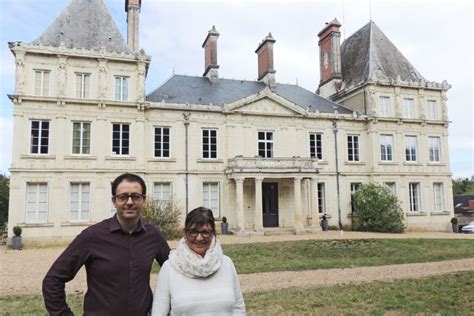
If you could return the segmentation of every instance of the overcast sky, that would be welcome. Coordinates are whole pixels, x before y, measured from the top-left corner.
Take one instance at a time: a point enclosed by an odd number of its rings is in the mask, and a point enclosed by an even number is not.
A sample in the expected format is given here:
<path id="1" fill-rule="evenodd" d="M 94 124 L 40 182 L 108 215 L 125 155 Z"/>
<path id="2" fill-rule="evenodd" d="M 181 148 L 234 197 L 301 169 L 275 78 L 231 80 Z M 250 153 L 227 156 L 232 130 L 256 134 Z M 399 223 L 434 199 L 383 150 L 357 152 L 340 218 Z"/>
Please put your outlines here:
<path id="1" fill-rule="evenodd" d="M 271 0 L 235 1 L 229 0 L 191 1 L 142 0 L 142 9 L 140 17 L 140 46 L 153 58 L 147 80 L 147 92 L 151 92 L 165 81 L 174 73 L 201 76 L 204 69 L 204 61 L 202 44 L 209 30 L 214 24 L 219 32 L 218 49 L 219 76 L 223 78 L 257 80 L 257 57 L 254 52 L 261 40 L 270 32 L 276 40 L 274 49 L 276 76 L 278 82 L 297 84 L 314 92 L 319 82 L 318 33 L 328 21 L 336 17 L 342 24 L 342 40 L 348 37 L 372 19 L 410 62 L 427 80 L 439 82 L 446 80 L 453 86 L 448 92 L 448 111 L 451 122 L 449 129 L 449 140 L 451 167 L 454 176 L 469 177 L 474 174 L 473 55 L 473 7 L 470 0 L 409 0 L 388 1 L 384 0 L 282 1 Z M 54 21 L 70 0 L 0 0 L 0 173 L 7 173 L 11 160 L 12 132 L 12 104 L 6 95 L 14 91 L 15 66 L 13 56 L 8 48 L 7 41 L 32 42 Z M 104 0 L 122 34 L 126 37 L 126 16 L 124 10 L 124 0 Z"/>

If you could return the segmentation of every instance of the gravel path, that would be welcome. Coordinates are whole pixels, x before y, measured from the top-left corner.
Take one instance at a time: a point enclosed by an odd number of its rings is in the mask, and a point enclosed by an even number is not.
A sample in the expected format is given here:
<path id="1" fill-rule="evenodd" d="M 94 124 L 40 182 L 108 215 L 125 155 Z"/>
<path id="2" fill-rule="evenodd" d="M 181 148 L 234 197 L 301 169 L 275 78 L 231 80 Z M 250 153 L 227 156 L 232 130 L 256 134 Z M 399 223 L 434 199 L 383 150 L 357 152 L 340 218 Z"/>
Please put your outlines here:
<path id="1" fill-rule="evenodd" d="M 297 272 L 285 272 L 263 273 L 240 275 L 241 284 L 244 292 L 260 291 L 293 287 L 313 287 L 340 284 L 368 282 L 378 280 L 390 280 L 431 276 L 458 271 L 474 270 L 474 258 L 458 260 L 426 263 L 364 267 L 345 269 L 313 270 Z M 1 283 L 0 296 L 16 294 L 41 294 L 41 281 L 54 260 L 58 257 L 64 248 L 27 249 L 20 251 L 6 250 L 4 247 L 0 254 L 0 277 Z M 352 232 L 346 232 L 341 236 L 339 232 L 327 232 L 303 235 L 257 236 L 250 237 L 218 236 L 223 244 L 238 243 L 270 242 L 275 241 L 313 239 L 342 239 L 379 238 L 454 238 L 459 239 L 463 238 L 474 239 L 474 235 L 468 235 L 444 233 L 412 233 L 400 234 L 379 234 Z M 86 288 L 85 272 L 83 268 L 75 278 L 65 286 L 68 293 L 77 293 L 84 292 Z M 152 275 L 152 289 L 156 281 L 156 275 Z M 177 242 L 171 241 L 170 246 L 175 247 Z"/>

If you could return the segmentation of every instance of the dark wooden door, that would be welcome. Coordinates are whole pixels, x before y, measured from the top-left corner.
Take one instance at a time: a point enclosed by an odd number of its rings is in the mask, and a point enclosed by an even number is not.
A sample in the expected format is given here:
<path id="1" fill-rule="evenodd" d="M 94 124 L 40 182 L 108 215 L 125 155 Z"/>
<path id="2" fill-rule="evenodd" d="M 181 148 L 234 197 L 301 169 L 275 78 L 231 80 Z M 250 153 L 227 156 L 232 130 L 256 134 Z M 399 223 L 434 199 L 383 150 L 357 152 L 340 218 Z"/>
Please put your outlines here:
<path id="1" fill-rule="evenodd" d="M 278 183 L 262 183 L 262 190 L 263 212 L 263 227 L 278 227 Z"/>

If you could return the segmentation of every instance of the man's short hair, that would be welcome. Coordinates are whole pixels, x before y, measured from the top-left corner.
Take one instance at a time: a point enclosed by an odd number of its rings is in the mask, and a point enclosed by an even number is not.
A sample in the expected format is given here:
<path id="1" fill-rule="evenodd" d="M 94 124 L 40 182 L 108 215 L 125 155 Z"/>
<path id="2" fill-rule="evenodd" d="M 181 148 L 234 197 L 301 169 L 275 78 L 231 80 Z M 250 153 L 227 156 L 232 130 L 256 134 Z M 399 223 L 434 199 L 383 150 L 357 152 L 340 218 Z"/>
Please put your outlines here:
<path id="1" fill-rule="evenodd" d="M 115 178 L 115 179 L 112 184 L 112 196 L 116 196 L 116 190 L 119 184 L 124 181 L 129 182 L 135 182 L 139 183 L 142 189 L 142 194 L 146 196 L 146 185 L 143 179 L 139 176 L 135 174 L 129 173 L 125 173 Z"/>

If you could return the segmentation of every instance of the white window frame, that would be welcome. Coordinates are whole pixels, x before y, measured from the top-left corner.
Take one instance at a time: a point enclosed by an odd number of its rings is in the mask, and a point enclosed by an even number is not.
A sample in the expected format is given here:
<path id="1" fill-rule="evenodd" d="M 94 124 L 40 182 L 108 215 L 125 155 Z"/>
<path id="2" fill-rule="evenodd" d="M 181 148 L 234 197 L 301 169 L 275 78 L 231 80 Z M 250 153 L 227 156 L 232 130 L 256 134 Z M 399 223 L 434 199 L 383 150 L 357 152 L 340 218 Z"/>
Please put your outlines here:
<path id="1" fill-rule="evenodd" d="M 51 71 L 50 70 L 40 69 L 34 69 L 33 80 L 33 95 L 36 96 L 49 96 L 50 94 Z M 39 73 L 40 75 L 40 82 L 39 93 L 37 93 L 37 89 L 36 74 Z M 45 84 L 45 74 L 48 74 L 47 81 Z"/>
<path id="2" fill-rule="evenodd" d="M 317 189 L 318 209 L 318 213 L 321 214 L 326 213 L 326 204 L 325 187 L 325 183 L 321 182 L 318 182 L 317 185 Z"/>
<path id="3" fill-rule="evenodd" d="M 393 161 L 393 135 L 387 134 L 382 134 L 379 136 L 380 148 L 380 160 L 383 161 Z"/>
<path id="4" fill-rule="evenodd" d="M 117 101 L 128 101 L 129 81 L 129 77 L 125 76 L 114 76 L 115 97 L 116 102 Z"/>
<path id="5" fill-rule="evenodd" d="M 445 209 L 444 196 L 445 196 L 444 191 L 444 184 L 441 182 L 437 182 L 433 183 L 433 211 L 437 212 L 441 212 L 447 210 Z"/>
<path id="6" fill-rule="evenodd" d="M 76 87 L 75 85 L 76 93 L 76 98 L 85 99 L 89 98 L 90 88 L 90 77 L 91 79 L 90 73 L 83 73 L 77 72 L 76 75 Z"/>
<path id="7" fill-rule="evenodd" d="M 213 214 L 215 218 L 220 217 L 220 191 L 219 182 L 203 182 L 203 206 L 212 210 Z M 211 193 L 215 192 L 216 193 L 216 197 L 214 200 Z M 213 191 L 212 192 L 213 188 L 217 189 Z"/>
<path id="8" fill-rule="evenodd" d="M 257 156 L 263 158 L 273 158 L 274 156 L 274 143 L 275 145 L 274 139 L 275 135 L 274 131 L 266 130 L 261 130 L 257 131 Z M 263 157 L 261 154 L 260 144 L 262 144 L 264 148 L 263 151 Z M 263 139 L 260 139 L 260 133 L 263 133 Z M 269 135 L 271 135 L 270 139 Z"/>
<path id="9" fill-rule="evenodd" d="M 422 204 L 421 203 L 421 184 L 418 182 L 410 182 L 409 185 L 409 212 L 414 213 L 420 213 L 421 211 Z"/>
<path id="10" fill-rule="evenodd" d="M 161 158 L 170 158 L 170 154 L 171 134 L 171 128 L 166 126 L 155 126 L 154 129 L 154 137 L 153 141 L 154 147 L 153 153 L 154 157 Z M 165 135 L 166 136 L 169 137 L 167 143 L 164 139 Z M 160 131 L 159 135 L 158 135 L 157 131 Z M 163 132 L 167 131 L 167 135 Z M 160 148 L 158 150 L 158 144 Z M 159 138 L 157 141 L 157 137 Z"/>
<path id="11" fill-rule="evenodd" d="M 49 154 L 50 138 L 51 132 L 51 122 L 48 120 L 42 120 L 32 119 L 34 120 L 30 120 L 30 144 L 29 148 L 30 150 L 30 154 L 39 155 L 45 155 Z M 34 144 L 33 125 L 34 122 L 38 122 L 38 130 L 37 139 L 38 139 L 36 152 L 33 149 Z M 47 132 L 47 137 L 42 137 L 43 132 L 46 128 Z M 42 147 L 46 147 L 46 152 L 41 152 Z M 46 122 L 48 124 L 47 128 L 43 127 Z M 45 141 L 47 143 L 42 143 Z"/>
<path id="12" fill-rule="evenodd" d="M 397 187 L 396 182 L 384 182 L 384 185 L 391 191 L 393 195 L 397 196 Z"/>
<path id="13" fill-rule="evenodd" d="M 49 207 L 49 201 L 48 182 L 26 182 L 25 201 L 25 223 L 46 223 L 48 219 Z M 29 201 L 29 189 L 35 187 L 35 192 L 31 192 L 36 196 L 33 200 Z M 33 212 L 29 211 L 30 202 L 35 205 Z M 44 219 L 40 219 L 40 213 L 45 213 Z M 40 193 L 45 193 L 45 198 L 41 199 Z M 40 211 L 42 204 L 47 211 Z M 31 219 L 29 214 L 35 214 Z M 41 191 L 42 188 L 45 191 Z"/>
<path id="14" fill-rule="evenodd" d="M 410 98 L 404 98 L 403 101 L 403 118 L 414 119 L 415 117 L 415 108 L 414 99 Z"/>
<path id="15" fill-rule="evenodd" d="M 436 136 L 431 136 L 429 137 L 428 138 L 428 150 L 429 162 L 433 163 L 437 163 L 441 162 L 441 138 Z"/>
<path id="16" fill-rule="evenodd" d="M 90 219 L 91 192 L 90 182 L 71 182 L 70 185 L 69 208 L 69 218 L 70 222 L 88 222 Z M 78 197 L 77 201 L 73 201 L 73 187 L 77 185 L 78 191 Z M 73 202 L 77 202 L 77 210 L 75 210 L 78 214 L 77 218 L 73 220 Z M 85 203 L 87 203 L 87 209 L 83 208 Z M 86 192 L 87 194 L 87 201 L 84 197 Z M 88 190 L 87 192 L 84 189 L 86 186 Z M 84 214 L 87 213 L 87 215 Z"/>
<path id="17" fill-rule="evenodd" d="M 170 182 L 161 181 L 157 182 L 153 182 L 153 202 L 158 204 L 158 206 L 162 207 L 166 207 L 171 204 L 172 200 L 172 183 Z M 168 188 L 168 193 L 163 189 Z M 169 196 L 165 196 L 166 192 Z"/>
<path id="18" fill-rule="evenodd" d="M 362 185 L 362 183 L 360 182 L 351 182 L 350 185 L 351 196 L 349 197 L 351 198 L 350 203 L 351 209 L 351 213 L 355 213 L 355 207 L 353 201 L 353 197 L 354 193 L 358 191 Z"/>
<path id="19" fill-rule="evenodd" d="M 218 129 L 216 128 L 202 128 L 201 133 L 201 140 L 202 144 L 201 149 L 202 159 L 205 159 L 214 160 L 218 159 Z M 215 150 L 211 150 L 213 145 L 214 145 L 215 146 Z M 205 136 L 205 132 L 207 132 L 207 136 Z M 205 149 L 205 146 L 207 146 L 207 149 Z M 211 134 L 215 134 L 214 136 Z M 214 144 L 213 144 L 213 140 L 214 140 Z"/>
<path id="20" fill-rule="evenodd" d="M 379 108 L 380 116 L 385 117 L 389 117 L 391 116 L 390 97 L 386 96 L 380 96 L 379 99 Z"/>
<path id="21" fill-rule="evenodd" d="M 427 108 L 427 118 L 430 120 L 436 120 L 438 119 L 437 102 L 434 100 L 427 100 L 427 104 L 426 102 Z"/>
<path id="22" fill-rule="evenodd" d="M 360 139 L 359 135 L 347 135 L 347 157 L 348 161 L 355 162 L 356 162 L 360 161 Z"/>
<path id="23" fill-rule="evenodd" d="M 90 155 L 91 153 L 91 137 L 92 133 L 91 128 L 91 122 L 83 121 L 73 121 L 72 136 L 72 154 L 75 155 Z M 79 152 L 74 152 L 76 146 L 74 145 L 75 135 L 74 136 L 75 130 L 75 125 L 76 127 L 78 123 L 79 125 Z M 89 127 L 88 133 L 89 131 L 89 140 L 88 138 L 89 144 L 85 146 L 85 140 L 87 140 L 87 138 L 85 138 L 85 131 L 86 133 L 85 126 L 87 123 Z"/>
<path id="24" fill-rule="evenodd" d="M 324 159 L 323 158 L 323 134 L 321 133 L 310 133 L 309 136 L 310 158 L 316 158 L 320 160 Z"/>
<path id="25" fill-rule="evenodd" d="M 405 161 L 408 162 L 412 163 L 417 162 L 418 157 L 417 156 L 417 136 L 407 135 L 404 140 L 405 144 Z"/>
<path id="26" fill-rule="evenodd" d="M 130 152 L 131 138 L 131 124 L 127 123 L 113 123 L 112 126 L 112 154 L 118 156 L 129 156 Z M 118 132 L 119 134 L 119 138 L 114 138 L 114 133 L 117 132 L 113 130 L 115 125 L 119 125 L 120 127 Z M 118 140 L 119 141 L 118 152 L 114 152 L 114 140 Z M 124 126 L 128 126 L 128 138 L 125 137 L 126 130 L 125 132 L 124 130 Z M 127 148 L 124 144 L 124 140 L 125 141 L 128 140 L 128 144 Z"/>

